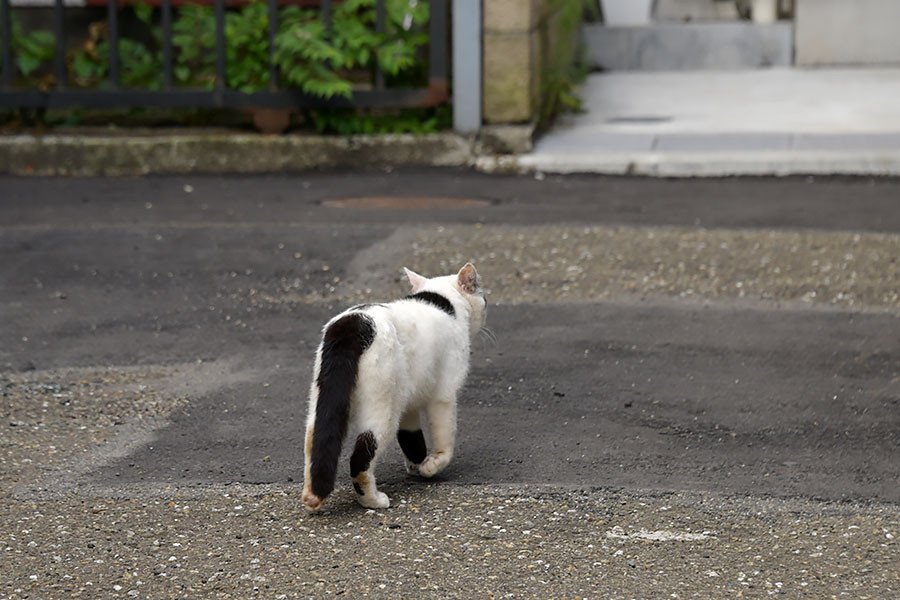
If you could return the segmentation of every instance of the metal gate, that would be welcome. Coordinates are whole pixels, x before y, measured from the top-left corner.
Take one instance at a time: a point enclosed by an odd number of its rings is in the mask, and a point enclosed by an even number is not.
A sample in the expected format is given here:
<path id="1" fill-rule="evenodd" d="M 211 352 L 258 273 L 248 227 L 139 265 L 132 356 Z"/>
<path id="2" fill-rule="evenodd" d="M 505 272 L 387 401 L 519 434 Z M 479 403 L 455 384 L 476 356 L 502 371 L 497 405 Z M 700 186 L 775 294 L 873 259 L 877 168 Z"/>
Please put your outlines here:
<path id="1" fill-rule="evenodd" d="M 104 89 L 77 89 L 67 85 L 64 17 L 66 8 L 62 0 L 54 0 L 53 27 L 56 42 L 53 63 L 55 86 L 48 90 L 14 87 L 14 73 L 10 0 L 0 0 L 0 33 L 2 37 L 2 73 L 0 77 L 0 108 L 43 108 L 66 107 L 104 108 L 119 107 L 248 107 L 271 108 L 324 107 L 346 108 L 357 107 L 425 107 L 439 105 L 448 99 L 448 0 L 429 0 L 428 85 L 421 88 L 386 87 L 384 75 L 377 61 L 371 89 L 353 90 L 351 97 L 335 96 L 326 99 L 278 85 L 278 69 L 274 60 L 275 38 L 278 28 L 279 0 L 268 0 L 269 90 L 245 93 L 228 87 L 226 76 L 225 0 L 212 0 L 215 17 L 215 85 L 213 89 L 187 88 L 176 85 L 173 80 L 173 47 L 172 34 L 173 0 L 157 0 L 161 13 L 163 83 L 159 90 L 121 87 L 120 77 L 118 0 L 107 0 L 107 33 L 110 44 L 108 86 Z M 385 28 L 386 0 L 376 0 L 376 30 L 380 32 Z M 321 17 L 327 30 L 331 29 L 332 0 L 321 0 Z"/>

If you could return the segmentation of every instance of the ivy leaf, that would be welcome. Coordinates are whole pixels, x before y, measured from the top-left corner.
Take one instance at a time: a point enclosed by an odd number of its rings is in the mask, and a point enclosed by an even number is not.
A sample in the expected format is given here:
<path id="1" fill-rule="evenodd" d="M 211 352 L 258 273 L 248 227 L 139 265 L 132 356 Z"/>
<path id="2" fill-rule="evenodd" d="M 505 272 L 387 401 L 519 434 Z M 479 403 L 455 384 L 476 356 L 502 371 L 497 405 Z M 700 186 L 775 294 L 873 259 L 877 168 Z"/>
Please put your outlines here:
<path id="1" fill-rule="evenodd" d="M 181 64 L 174 66 L 173 71 L 176 79 L 181 82 L 185 82 L 189 80 L 190 76 L 190 69 L 188 66 Z"/>
<path id="2" fill-rule="evenodd" d="M 41 61 L 32 54 L 22 54 L 17 57 L 17 62 L 20 70 L 24 76 L 27 76 L 41 65 Z"/>
<path id="3" fill-rule="evenodd" d="M 151 5 L 141 1 L 137 1 L 133 6 L 135 14 L 139 20 L 148 25 L 152 24 L 153 7 Z"/>

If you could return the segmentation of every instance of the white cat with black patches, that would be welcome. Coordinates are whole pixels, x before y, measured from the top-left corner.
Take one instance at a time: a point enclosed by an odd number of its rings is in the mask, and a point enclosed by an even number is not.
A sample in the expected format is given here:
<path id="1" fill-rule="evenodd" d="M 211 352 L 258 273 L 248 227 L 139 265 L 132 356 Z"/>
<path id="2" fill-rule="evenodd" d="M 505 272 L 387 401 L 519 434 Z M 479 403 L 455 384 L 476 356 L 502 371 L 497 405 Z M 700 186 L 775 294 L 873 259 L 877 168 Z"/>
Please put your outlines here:
<path id="1" fill-rule="evenodd" d="M 303 501 L 309 510 L 319 510 L 327 496 L 333 491 L 342 443 L 349 433 L 356 441 L 350 461 L 351 475 L 358 502 L 368 508 L 388 508 L 390 499 L 377 489 L 374 471 L 378 458 L 395 435 L 406 458 L 407 472 L 430 478 L 444 469 L 453 457 L 457 418 L 457 396 L 468 373 L 471 338 L 484 328 L 486 302 L 478 273 L 472 264 L 466 264 L 457 274 L 428 279 L 405 268 L 412 290 L 411 296 L 386 304 L 357 305 L 331 319 L 324 328 L 322 341 L 317 351 L 307 417 Z M 423 417 L 427 423 L 433 448 L 428 454 L 422 429 Z"/>

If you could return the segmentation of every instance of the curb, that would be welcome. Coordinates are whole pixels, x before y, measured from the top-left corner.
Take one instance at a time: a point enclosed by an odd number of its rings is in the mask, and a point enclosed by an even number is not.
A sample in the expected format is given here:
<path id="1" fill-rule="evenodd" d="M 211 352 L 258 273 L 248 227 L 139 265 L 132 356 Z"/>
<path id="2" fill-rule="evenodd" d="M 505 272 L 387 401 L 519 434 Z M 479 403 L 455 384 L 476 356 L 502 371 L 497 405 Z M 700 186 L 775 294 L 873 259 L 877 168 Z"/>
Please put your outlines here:
<path id="1" fill-rule="evenodd" d="M 892 150 L 810 151 L 677 152 L 665 153 L 607 153 L 560 155 L 523 154 L 515 157 L 515 168 L 521 171 L 564 174 L 585 173 L 687 178 L 692 177 L 763 176 L 823 175 L 900 176 L 900 149 Z M 508 160 L 498 162 L 498 169 L 508 170 L 511 166 Z M 479 163 L 487 167 L 487 161 L 479 159 Z"/>
<path id="2" fill-rule="evenodd" d="M 332 136 L 192 133 L 164 135 L 149 133 L 145 135 L 22 135 L 0 136 L 0 173 L 19 175 L 62 175 L 93 176 L 202 173 L 262 173 L 299 171 L 326 167 L 411 166 L 467 166 L 474 163 L 476 154 L 474 139 L 451 133 L 424 135 L 409 134 L 342 137 Z"/>
<path id="3" fill-rule="evenodd" d="M 125 135 L 0 135 L 0 173 L 18 175 L 121 176 L 154 174 L 225 173 L 252 174 L 304 171 L 319 168 L 345 167 L 350 168 L 411 166 L 472 167 L 486 173 L 546 173 L 563 174 L 586 173 L 609 175 L 688 178 L 698 177 L 822 175 L 900 176 L 900 149 L 825 151 L 650 152 L 542 153 L 505 154 L 514 149 L 492 141 L 488 131 L 482 141 L 453 133 L 422 135 L 403 134 L 342 137 L 301 134 L 269 135 L 242 133 L 157 133 L 149 130 Z"/>

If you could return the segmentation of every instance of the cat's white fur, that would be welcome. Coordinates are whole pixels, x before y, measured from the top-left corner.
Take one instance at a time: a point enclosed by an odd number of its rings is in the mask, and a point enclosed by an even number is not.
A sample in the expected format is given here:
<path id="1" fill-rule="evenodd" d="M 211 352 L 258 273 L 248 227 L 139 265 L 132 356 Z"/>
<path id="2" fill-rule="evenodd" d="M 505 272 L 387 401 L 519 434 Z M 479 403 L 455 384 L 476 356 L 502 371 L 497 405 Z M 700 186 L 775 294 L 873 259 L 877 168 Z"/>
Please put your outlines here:
<path id="1" fill-rule="evenodd" d="M 429 478 L 443 470 L 453 457 L 457 422 L 457 395 L 465 380 L 469 369 L 470 340 L 483 327 L 487 305 L 475 267 L 468 263 L 455 275 L 427 278 L 405 268 L 413 293 L 435 292 L 450 301 L 456 314 L 452 316 L 428 303 L 412 299 L 402 299 L 386 304 L 367 305 L 351 308 L 330 320 L 323 331 L 343 316 L 355 312 L 365 313 L 374 322 L 375 338 L 360 358 L 356 385 L 351 397 L 347 440 L 354 440 L 358 434 L 371 430 L 377 443 L 377 449 L 364 477 L 357 480 L 364 493 L 356 498 L 364 507 L 385 508 L 391 505 L 388 496 L 376 488 L 374 469 L 380 454 L 395 438 L 399 429 L 413 431 L 422 429 L 422 416 L 427 423 L 432 447 L 424 461 L 416 465 L 407 460 L 407 471 Z M 317 379 L 321 366 L 322 346 L 316 353 L 315 371 L 310 391 L 306 435 L 313 436 L 318 395 Z M 310 509 L 317 510 L 324 499 L 310 498 L 310 445 L 308 436 L 305 472 L 304 501 Z"/>

